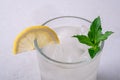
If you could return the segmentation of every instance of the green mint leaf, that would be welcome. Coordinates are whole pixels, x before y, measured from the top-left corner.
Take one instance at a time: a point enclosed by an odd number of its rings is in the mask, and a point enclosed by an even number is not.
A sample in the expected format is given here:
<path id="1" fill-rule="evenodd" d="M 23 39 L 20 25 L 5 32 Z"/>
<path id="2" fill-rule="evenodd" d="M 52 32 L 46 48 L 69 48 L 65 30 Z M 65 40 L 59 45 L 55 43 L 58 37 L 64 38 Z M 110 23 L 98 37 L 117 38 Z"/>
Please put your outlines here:
<path id="1" fill-rule="evenodd" d="M 94 31 L 98 31 L 100 28 L 102 31 L 101 25 L 101 21 L 99 15 L 97 18 L 96 17 L 92 23 L 91 22 L 90 30 L 94 32 Z"/>
<path id="2" fill-rule="evenodd" d="M 87 37 L 86 35 L 78 35 L 72 36 L 78 38 L 79 42 L 85 44 L 89 46 L 90 46 L 92 47 L 88 49 L 89 54 L 91 58 L 94 58 L 96 54 L 100 51 L 100 47 L 99 46 L 101 45 L 99 45 L 101 41 L 103 41 L 107 39 L 113 32 L 111 31 L 106 31 L 103 35 L 102 31 L 101 22 L 99 15 L 98 17 L 94 19 L 95 20 L 91 23 L 90 27 L 90 31 L 89 29 Z"/>
<path id="3" fill-rule="evenodd" d="M 107 39 L 113 32 L 111 31 L 106 31 L 105 33 L 101 35 L 98 39 L 99 41 L 103 41 Z"/>
<path id="4" fill-rule="evenodd" d="M 102 30 L 100 28 L 96 34 L 95 44 L 98 45 L 99 45 L 99 44 L 101 40 L 99 39 L 102 35 Z"/>
<path id="5" fill-rule="evenodd" d="M 97 55 L 96 54 L 100 51 L 100 47 L 95 47 L 97 48 L 90 48 L 88 49 L 90 57 L 93 58 Z"/>
<path id="6" fill-rule="evenodd" d="M 94 44 L 94 36 L 92 31 L 89 31 L 88 34 L 88 36 L 91 42 Z"/>
<path id="7" fill-rule="evenodd" d="M 98 18 L 95 18 L 93 22 L 91 23 L 90 30 L 88 33 L 88 36 L 93 43 L 97 43 L 95 42 L 97 37 L 96 35 L 99 30 L 101 30 L 102 32 L 101 23 L 100 17 L 96 17 Z"/>
<path id="8" fill-rule="evenodd" d="M 90 40 L 87 36 L 83 35 L 75 35 L 72 37 L 76 37 L 79 41 L 81 43 L 85 44 L 89 46 L 93 46 L 92 42 Z"/>

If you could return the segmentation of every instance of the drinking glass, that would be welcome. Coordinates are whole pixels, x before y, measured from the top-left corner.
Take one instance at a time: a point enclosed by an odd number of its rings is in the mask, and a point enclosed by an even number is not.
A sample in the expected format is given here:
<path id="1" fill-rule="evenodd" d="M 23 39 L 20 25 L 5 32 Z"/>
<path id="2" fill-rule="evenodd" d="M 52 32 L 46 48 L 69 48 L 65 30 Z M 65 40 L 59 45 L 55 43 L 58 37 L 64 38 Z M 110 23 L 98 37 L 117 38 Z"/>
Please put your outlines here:
<path id="1" fill-rule="evenodd" d="M 35 40 L 34 43 L 34 45 L 37 51 L 37 55 L 38 59 L 41 76 L 41 80 L 96 80 L 97 75 L 97 71 L 100 59 L 101 52 L 102 48 L 103 50 L 104 42 L 101 42 L 101 46 L 100 44 L 101 49 L 96 55 L 92 60 L 90 57 L 83 56 L 85 58 L 81 59 L 78 59 L 70 57 L 73 59 L 71 61 L 59 60 L 63 58 L 61 58 L 58 60 L 51 57 L 50 55 L 54 54 L 52 53 L 48 53 L 50 54 L 45 53 L 43 50 L 38 47 L 37 40 Z M 85 28 L 83 32 L 82 33 L 84 34 L 85 29 L 88 29 L 89 31 L 89 27 L 91 23 L 92 22 L 88 20 L 81 17 L 71 16 L 59 16 L 61 17 L 57 17 L 49 20 L 42 24 L 42 25 L 46 26 L 50 26 L 48 27 L 52 28 L 57 34 L 59 38 L 59 34 L 60 35 L 61 35 L 60 38 L 62 35 L 62 37 L 66 36 L 64 27 L 68 27 L 65 29 L 72 31 L 70 32 L 75 32 L 74 29 L 82 28 L 82 26 L 87 26 L 88 28 Z M 63 53 L 58 51 L 60 51 L 58 47 L 57 53 L 61 54 Z M 74 43 L 70 43 L 73 44 L 70 46 L 74 46 Z M 87 56 L 89 55 L 88 51 L 83 51 L 86 52 L 87 52 L 88 55 Z M 71 51 L 75 53 L 77 52 L 75 51 Z M 60 34 L 59 33 L 59 29 L 61 33 Z M 69 26 L 72 26 L 72 28 L 70 27 Z M 69 42 L 69 40 L 66 41 Z M 69 55 L 69 53 L 66 54 Z M 60 28 L 62 27 L 63 29 Z M 68 50 L 70 50 L 69 48 Z M 68 33 L 69 35 L 69 32 Z M 83 54 L 84 56 L 84 53 Z"/>

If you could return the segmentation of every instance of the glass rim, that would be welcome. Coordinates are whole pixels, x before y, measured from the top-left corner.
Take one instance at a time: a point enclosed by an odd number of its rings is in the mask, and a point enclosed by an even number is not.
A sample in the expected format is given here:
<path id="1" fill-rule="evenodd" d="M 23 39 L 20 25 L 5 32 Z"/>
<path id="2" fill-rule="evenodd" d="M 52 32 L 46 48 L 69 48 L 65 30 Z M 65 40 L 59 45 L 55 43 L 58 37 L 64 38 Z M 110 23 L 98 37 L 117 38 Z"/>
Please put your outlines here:
<path id="1" fill-rule="evenodd" d="M 73 62 L 65 62 L 56 60 L 51 58 L 44 54 L 44 52 L 42 52 L 42 51 L 39 47 L 37 41 L 37 39 L 35 39 L 34 42 L 34 46 L 37 51 L 45 58 L 55 63 L 64 64 L 79 64 L 85 62 L 86 62 L 86 60 Z M 43 26 L 52 21 L 57 19 L 64 18 L 74 18 L 83 20 L 88 22 L 91 23 L 91 21 L 81 17 L 73 16 L 59 16 L 61 17 L 56 17 L 48 20 L 42 24 Z M 96 59 L 96 58 L 100 53 L 102 50 L 104 45 L 104 41 L 102 41 L 100 46 L 101 50 L 98 52 L 94 58 L 89 60 L 91 62 Z"/>
<path id="2" fill-rule="evenodd" d="M 43 26 L 52 21 L 63 18 L 73 18 L 83 20 L 88 22 L 91 23 L 91 21 L 87 19 L 81 17 L 73 16 L 58 16 L 60 17 L 56 17 L 48 20 L 42 24 Z"/>

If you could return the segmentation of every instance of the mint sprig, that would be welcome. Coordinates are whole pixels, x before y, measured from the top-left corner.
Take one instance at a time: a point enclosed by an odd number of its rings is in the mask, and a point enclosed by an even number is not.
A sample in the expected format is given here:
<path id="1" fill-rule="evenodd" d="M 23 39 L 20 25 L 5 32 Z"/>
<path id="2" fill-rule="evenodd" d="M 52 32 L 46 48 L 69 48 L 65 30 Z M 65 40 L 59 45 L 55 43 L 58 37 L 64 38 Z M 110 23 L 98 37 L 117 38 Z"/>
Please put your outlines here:
<path id="1" fill-rule="evenodd" d="M 95 56 L 101 49 L 99 43 L 100 45 L 100 42 L 105 40 L 114 32 L 110 31 L 106 31 L 103 35 L 102 31 L 101 22 L 99 15 L 98 17 L 94 19 L 95 20 L 91 23 L 90 28 L 89 32 L 88 30 L 88 35 L 74 35 L 73 37 L 77 38 L 79 41 L 79 42 L 87 45 L 91 47 L 88 49 L 89 54 L 91 58 L 94 58 Z"/>

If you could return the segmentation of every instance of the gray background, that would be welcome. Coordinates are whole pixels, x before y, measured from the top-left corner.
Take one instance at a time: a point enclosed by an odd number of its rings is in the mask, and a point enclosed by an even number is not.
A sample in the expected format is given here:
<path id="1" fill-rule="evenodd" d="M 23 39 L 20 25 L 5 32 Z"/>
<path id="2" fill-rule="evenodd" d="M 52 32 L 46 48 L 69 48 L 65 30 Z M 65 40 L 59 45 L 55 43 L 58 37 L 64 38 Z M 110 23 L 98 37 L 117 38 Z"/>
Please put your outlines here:
<path id="1" fill-rule="evenodd" d="M 32 25 L 37 25 L 41 24 L 47 20 L 54 17 L 66 15 L 71 15 L 78 16 L 86 18 L 90 20 L 92 20 L 99 15 L 102 19 L 103 30 L 105 31 L 107 30 L 111 30 L 115 33 L 105 42 L 104 50 L 102 52 L 101 60 L 99 68 L 98 76 L 98 80 L 120 80 L 120 53 L 119 49 L 120 41 L 120 8 L 120 0 L 0 0 L 0 80 L 38 80 L 40 79 L 39 74 L 39 70 L 37 62 L 36 54 L 34 53 L 28 52 L 24 54 L 14 55 L 12 53 L 13 42 L 18 33 L 22 31 L 23 29 Z"/>

